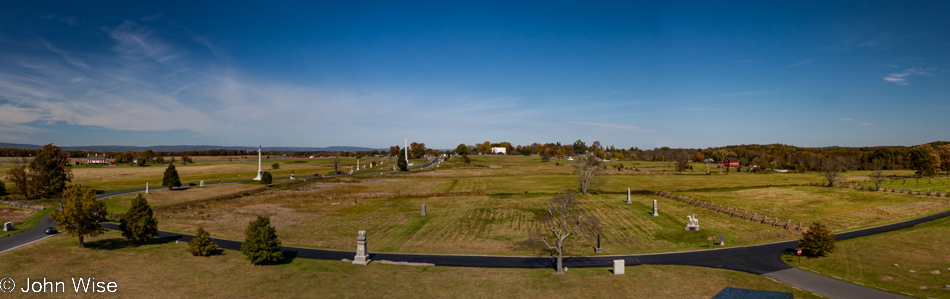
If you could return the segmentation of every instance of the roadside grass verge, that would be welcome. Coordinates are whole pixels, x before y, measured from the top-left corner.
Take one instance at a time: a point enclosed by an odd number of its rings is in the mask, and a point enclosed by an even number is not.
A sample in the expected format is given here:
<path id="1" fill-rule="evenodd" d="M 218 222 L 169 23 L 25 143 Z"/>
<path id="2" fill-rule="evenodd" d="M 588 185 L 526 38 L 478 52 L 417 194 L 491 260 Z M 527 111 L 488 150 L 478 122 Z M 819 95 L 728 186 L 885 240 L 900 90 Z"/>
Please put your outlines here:
<path id="1" fill-rule="evenodd" d="M 950 298 L 950 290 L 941 288 L 950 283 L 950 247 L 946 246 L 946 236 L 950 235 L 950 218 L 944 218 L 900 230 L 836 242 L 836 251 L 825 257 L 813 258 L 802 258 L 799 267 L 820 272 L 821 275 L 839 278 L 844 281 L 861 283 L 869 287 L 882 288 L 894 293 L 906 292 L 920 298 Z M 791 266 L 796 267 L 798 258 L 786 255 L 782 259 Z M 940 274 L 931 274 L 936 269 Z"/>
<path id="2" fill-rule="evenodd" d="M 818 298 L 813 295 L 757 275 L 735 271 L 683 266 L 652 265 L 627 267 L 625 275 L 612 275 L 607 268 L 570 268 L 566 275 L 555 275 L 552 269 L 509 269 L 390 265 L 375 261 L 367 266 L 355 266 L 348 262 L 295 258 L 284 264 L 272 266 L 254 266 L 237 251 L 226 250 L 220 255 L 205 257 L 191 256 L 186 250 L 187 244 L 164 241 L 154 241 L 139 247 L 126 246 L 119 232 L 111 231 L 104 235 L 88 239 L 88 249 L 76 249 L 76 238 L 60 235 L 4 254 L 4 263 L 0 263 L 0 273 L 13 279 L 20 288 L 28 277 L 34 280 L 40 277 L 53 281 L 65 281 L 67 293 L 28 294 L 34 297 L 74 298 L 89 295 L 72 293 L 70 279 L 82 277 L 95 277 L 97 281 L 115 281 L 118 286 L 116 295 L 124 297 L 159 297 L 200 298 L 214 297 L 231 298 L 286 297 L 323 298 L 369 298 L 382 296 L 396 298 L 434 297 L 439 298 L 463 298 L 588 297 L 593 290 L 616 297 L 648 298 L 710 298 L 726 286 L 775 291 L 792 292 L 796 298 Z"/>

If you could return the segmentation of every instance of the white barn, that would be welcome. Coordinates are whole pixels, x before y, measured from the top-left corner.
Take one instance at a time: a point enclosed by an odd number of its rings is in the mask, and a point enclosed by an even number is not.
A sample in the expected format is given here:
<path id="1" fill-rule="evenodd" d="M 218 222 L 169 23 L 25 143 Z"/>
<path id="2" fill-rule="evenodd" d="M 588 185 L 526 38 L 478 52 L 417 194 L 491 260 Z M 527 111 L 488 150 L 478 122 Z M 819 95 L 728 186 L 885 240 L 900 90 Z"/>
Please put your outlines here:
<path id="1" fill-rule="evenodd" d="M 507 148 L 505 147 L 492 147 L 491 150 L 492 154 L 506 154 Z"/>

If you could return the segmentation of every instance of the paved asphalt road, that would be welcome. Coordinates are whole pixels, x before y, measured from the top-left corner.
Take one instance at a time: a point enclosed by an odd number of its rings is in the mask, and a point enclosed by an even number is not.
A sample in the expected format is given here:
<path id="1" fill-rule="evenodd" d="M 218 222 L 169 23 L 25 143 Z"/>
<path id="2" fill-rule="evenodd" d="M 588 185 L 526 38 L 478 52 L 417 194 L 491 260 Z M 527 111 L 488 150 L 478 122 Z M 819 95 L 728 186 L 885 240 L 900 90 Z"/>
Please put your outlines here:
<path id="1" fill-rule="evenodd" d="M 682 252 L 649 254 L 566 257 L 563 262 L 565 267 L 612 267 L 614 260 L 623 259 L 627 266 L 647 264 L 680 265 L 700 266 L 741 271 L 762 275 L 832 298 L 906 298 L 902 296 L 845 282 L 793 268 L 782 262 L 781 255 L 797 247 L 797 241 L 787 241 L 760 245 Z M 372 260 L 433 264 L 440 266 L 505 268 L 554 268 L 555 259 L 548 257 L 524 256 L 492 256 L 380 253 L 369 253 Z M 901 229 L 950 216 L 950 210 L 935 214 L 896 223 L 836 234 L 836 240 L 844 240 Z M 351 259 L 355 256 L 355 251 L 345 251 L 290 247 L 282 247 L 284 254 L 290 257 L 334 260 Z M 0 238 L 0 253 L 44 238 L 43 231 L 47 226 L 52 226 L 52 221 L 45 217 L 39 226 L 11 237 Z M 160 231 L 159 237 L 188 242 L 194 236 L 185 234 Z M 216 244 L 225 249 L 240 250 L 241 241 L 215 239 Z M 101 194 L 99 198 L 145 191 L 141 189 Z M 440 160 L 436 159 L 415 169 L 430 167 Z M 102 223 L 105 228 L 118 229 L 118 224 Z M 386 172 L 391 170 L 357 173 L 361 174 Z M 343 174 L 326 176 L 347 176 Z"/>

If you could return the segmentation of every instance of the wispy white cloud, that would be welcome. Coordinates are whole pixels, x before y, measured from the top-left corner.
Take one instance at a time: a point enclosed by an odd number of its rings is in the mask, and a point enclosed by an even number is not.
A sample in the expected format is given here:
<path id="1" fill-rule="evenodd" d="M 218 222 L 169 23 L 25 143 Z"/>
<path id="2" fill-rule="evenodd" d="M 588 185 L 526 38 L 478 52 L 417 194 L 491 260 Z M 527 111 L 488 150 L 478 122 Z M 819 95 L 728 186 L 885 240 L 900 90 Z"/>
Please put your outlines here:
<path id="1" fill-rule="evenodd" d="M 839 119 L 842 121 L 854 121 L 854 119 L 845 117 Z"/>
<path id="2" fill-rule="evenodd" d="M 914 75 L 932 75 L 928 72 L 934 68 L 925 69 L 915 68 L 910 68 L 903 72 L 897 73 L 893 73 L 881 78 L 884 80 L 891 83 L 904 86 L 909 85 L 909 82 L 907 82 L 907 77 Z"/>
<path id="3" fill-rule="evenodd" d="M 811 63 L 815 61 L 814 59 L 806 59 L 794 64 L 788 65 L 785 67 L 789 68 L 793 68 L 797 67 Z"/>

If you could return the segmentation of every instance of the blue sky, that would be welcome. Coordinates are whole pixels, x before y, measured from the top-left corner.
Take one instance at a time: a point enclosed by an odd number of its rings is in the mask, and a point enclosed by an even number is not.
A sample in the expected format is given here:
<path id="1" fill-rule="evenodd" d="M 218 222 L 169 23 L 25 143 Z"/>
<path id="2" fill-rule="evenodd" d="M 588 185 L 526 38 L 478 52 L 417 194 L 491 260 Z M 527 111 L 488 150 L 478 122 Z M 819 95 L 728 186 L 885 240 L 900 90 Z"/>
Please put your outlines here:
<path id="1" fill-rule="evenodd" d="M 624 147 L 711 147 L 738 144 L 784 143 L 799 146 L 835 146 L 911 145 L 949 139 L 950 117 L 950 1 L 827 2 L 588 2 L 550 1 L 528 2 L 448 1 L 426 2 L 249 2 L 165 1 L 150 3 L 64 1 L 59 3 L 32 1 L 7 4 L 0 14 L 0 142 L 69 145 L 178 145 L 183 144 L 293 146 L 360 146 L 380 148 L 402 143 L 404 137 L 437 149 L 486 141 L 519 144 L 584 141 Z"/>

